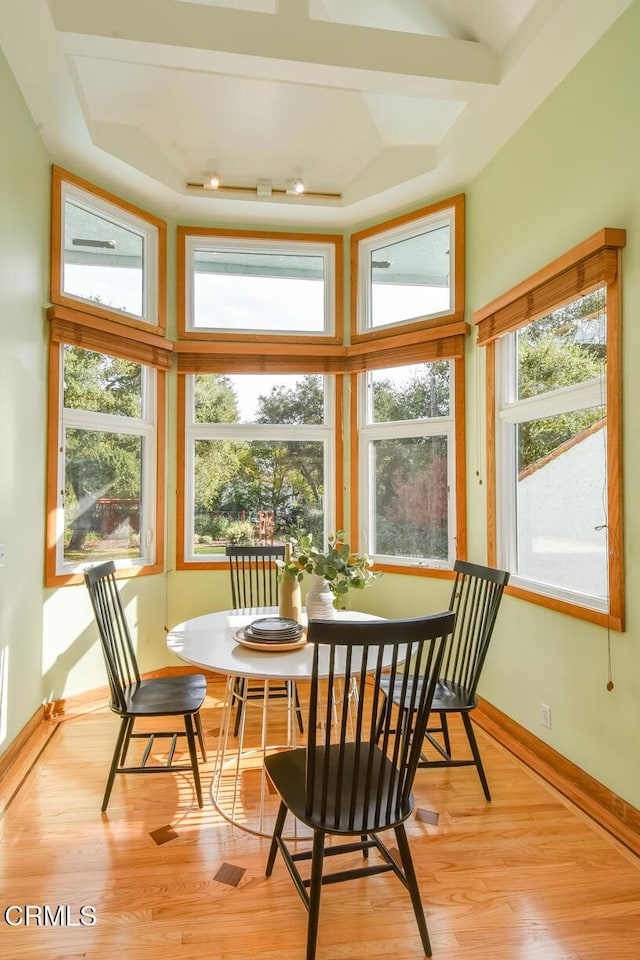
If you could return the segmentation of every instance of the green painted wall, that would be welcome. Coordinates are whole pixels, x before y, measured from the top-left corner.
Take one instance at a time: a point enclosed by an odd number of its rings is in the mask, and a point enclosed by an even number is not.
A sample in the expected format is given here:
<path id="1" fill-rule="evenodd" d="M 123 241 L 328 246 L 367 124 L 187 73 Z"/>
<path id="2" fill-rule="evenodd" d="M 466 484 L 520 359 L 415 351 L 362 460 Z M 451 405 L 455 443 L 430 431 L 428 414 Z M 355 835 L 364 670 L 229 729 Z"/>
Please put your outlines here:
<path id="1" fill-rule="evenodd" d="M 42 702 L 42 608 L 46 411 L 46 351 L 44 310 L 48 268 L 49 162 L 40 139 L 3 56 L 0 53 L 0 111 L 4 139 L 0 155 L 0 541 L 6 549 L 6 565 L 0 569 L 0 753 L 12 741 Z"/>
<path id="2" fill-rule="evenodd" d="M 471 310 L 479 308 L 604 226 L 627 228 L 629 241 L 623 255 L 624 449 L 627 633 L 618 634 L 509 598 L 505 601 L 480 691 L 490 701 L 634 805 L 640 808 L 640 769 L 636 740 L 640 727 L 640 595 L 636 587 L 640 573 L 640 518 L 635 496 L 640 468 L 637 422 L 640 416 L 640 381 L 635 367 L 640 351 L 640 126 L 638 121 L 640 6 L 636 1 L 467 189 L 467 299 Z M 470 557 L 485 555 L 485 494 L 474 475 L 477 448 L 484 445 L 484 410 L 479 398 L 477 376 L 484 377 L 482 350 L 479 369 L 473 344 L 469 344 L 468 418 Z M 548 731 L 539 724 L 539 703 L 552 707 L 552 728 Z M 614 690 L 607 693 L 609 643 Z"/>
<path id="3" fill-rule="evenodd" d="M 624 259 L 624 373 L 627 617 L 627 633 L 607 635 L 606 630 L 506 597 L 481 691 L 485 697 L 640 809 L 640 765 L 633 762 L 640 719 L 640 597 L 635 587 L 640 565 L 640 513 L 635 508 L 635 485 L 640 467 L 640 446 L 634 432 L 640 412 L 640 381 L 633 360 L 640 355 L 640 331 L 634 317 L 640 312 L 640 133 L 637 118 L 640 83 L 640 0 L 635 3 L 467 189 L 467 300 L 469 314 L 602 227 L 625 227 L 629 234 Z M 0 159 L 0 432 L 4 462 L 0 474 L 0 541 L 7 547 L 7 566 L 0 570 L 0 615 L 2 663 L 0 753 L 43 700 L 69 695 L 104 684 L 104 674 L 85 588 L 42 590 L 46 413 L 46 327 L 42 306 L 47 303 L 49 161 L 4 60 L 0 60 L 0 102 L 8 136 Z M 144 669 L 168 662 L 163 627 L 230 602 L 224 573 L 175 572 L 175 374 L 168 392 L 167 574 L 124 581 L 122 588 Z M 486 556 L 486 514 L 483 451 L 484 442 L 483 357 L 471 337 L 468 346 L 468 439 L 469 557 L 480 561 Z M 386 575 L 374 588 L 357 597 L 358 606 L 392 617 L 444 608 L 450 591 L 448 581 Z M 173 230 L 169 227 L 169 304 L 175 303 Z M 539 702 L 551 705 L 553 726 L 548 732 L 539 723 Z M 614 691 L 605 690 L 610 643 Z"/>

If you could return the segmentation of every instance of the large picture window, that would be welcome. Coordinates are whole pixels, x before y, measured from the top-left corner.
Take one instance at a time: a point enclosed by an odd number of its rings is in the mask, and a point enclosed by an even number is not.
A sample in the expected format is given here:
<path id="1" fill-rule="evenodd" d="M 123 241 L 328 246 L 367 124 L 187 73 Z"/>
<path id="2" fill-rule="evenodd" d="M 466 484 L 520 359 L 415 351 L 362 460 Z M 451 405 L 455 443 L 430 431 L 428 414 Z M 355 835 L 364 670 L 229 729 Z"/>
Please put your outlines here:
<path id="1" fill-rule="evenodd" d="M 306 530 L 320 543 L 335 523 L 334 402 L 333 378 L 317 374 L 204 374 L 187 375 L 183 380 L 185 416 L 184 529 L 184 563 L 208 563 L 223 559 L 226 543 L 256 540 L 281 540 Z"/>
<path id="2" fill-rule="evenodd" d="M 623 622 L 620 445 L 620 337 L 618 248 L 623 242 L 622 231 L 603 231 L 585 244 L 518 288 L 512 299 L 508 295 L 479 313 L 480 341 L 489 343 L 488 368 L 492 413 L 489 423 L 488 449 L 494 464 L 490 506 L 494 558 L 498 565 L 511 571 L 510 589 L 585 618 L 620 628 Z"/>
<path id="3" fill-rule="evenodd" d="M 341 282 L 339 278 L 342 238 L 301 235 L 253 235 L 240 231 L 217 232 L 179 228 L 179 267 L 184 296 L 179 319 L 180 333 L 187 336 L 241 336 L 249 338 L 257 334 L 291 338 L 335 338 L 341 335 L 336 322 L 341 316 Z"/>
<path id="4" fill-rule="evenodd" d="M 359 375 L 360 443 L 359 457 L 361 506 L 360 529 L 364 547 L 379 563 L 450 568 L 456 556 L 456 464 L 454 365 L 452 361 L 441 360 L 372 370 Z"/>

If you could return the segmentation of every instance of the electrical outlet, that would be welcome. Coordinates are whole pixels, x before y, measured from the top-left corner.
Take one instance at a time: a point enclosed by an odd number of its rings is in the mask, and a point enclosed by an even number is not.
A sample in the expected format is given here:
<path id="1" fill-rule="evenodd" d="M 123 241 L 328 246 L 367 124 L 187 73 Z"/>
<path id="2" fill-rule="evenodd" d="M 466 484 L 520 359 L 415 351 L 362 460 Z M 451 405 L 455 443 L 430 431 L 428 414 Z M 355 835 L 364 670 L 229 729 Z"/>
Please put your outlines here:
<path id="1" fill-rule="evenodd" d="M 551 728 L 551 709 L 548 705 L 541 703 L 540 706 L 540 720 L 542 725 L 547 728 Z"/>

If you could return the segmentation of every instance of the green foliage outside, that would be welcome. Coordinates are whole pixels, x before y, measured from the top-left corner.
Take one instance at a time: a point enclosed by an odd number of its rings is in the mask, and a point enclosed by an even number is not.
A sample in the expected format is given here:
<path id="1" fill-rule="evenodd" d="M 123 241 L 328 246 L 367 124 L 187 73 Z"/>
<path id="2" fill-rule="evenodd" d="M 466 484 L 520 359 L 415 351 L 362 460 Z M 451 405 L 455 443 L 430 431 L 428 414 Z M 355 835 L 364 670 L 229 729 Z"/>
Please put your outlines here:
<path id="1" fill-rule="evenodd" d="M 261 512 L 275 515 L 275 539 L 308 535 L 316 541 L 322 540 L 324 500 L 323 444 L 310 439 L 245 440 L 238 438 L 195 441 L 195 548 L 198 553 L 214 553 L 221 542 L 245 542 L 255 534 Z M 446 436 L 390 438 L 375 441 L 376 553 L 444 559 L 447 555 L 448 450 Z M 66 430 L 65 555 L 68 559 L 81 558 L 87 549 L 100 547 L 99 501 L 106 499 L 137 504 L 120 523 L 123 555 L 140 556 L 136 525 L 142 486 L 142 442 L 139 437 L 77 427 Z M 518 335 L 518 397 L 522 399 L 602 376 L 606 362 L 606 292 L 598 291 L 525 327 Z M 70 346 L 64 350 L 64 401 L 67 408 L 139 418 L 143 407 L 141 365 Z M 439 361 L 409 368 L 404 379 L 377 373 L 372 384 L 374 423 L 410 421 L 450 415 L 449 362 Z M 322 378 L 305 374 L 291 387 L 279 384 L 258 398 L 256 424 L 320 424 L 324 422 Z M 603 417 L 600 407 L 528 422 L 519 427 L 519 466 L 522 471 Z M 195 423 L 240 424 L 239 404 L 232 378 L 222 375 L 197 375 L 195 395 Z"/>
<path id="2" fill-rule="evenodd" d="M 119 540 L 122 544 L 117 555 L 139 556 L 139 545 L 132 536 L 138 520 L 141 491 L 142 452 L 141 439 L 133 435 L 109 433 L 91 429 L 69 428 L 65 437 L 65 528 L 67 532 L 64 555 L 68 559 L 81 559 L 84 551 L 94 543 L 101 528 L 99 501 L 103 498 L 133 502 L 128 515 L 121 518 Z M 64 351 L 64 404 L 68 408 L 128 417 L 140 417 L 142 408 L 141 365 L 79 348 L 66 347 Z M 113 544 L 109 555 L 114 555 Z M 90 533 L 94 536 L 87 542 Z"/>
<path id="3" fill-rule="evenodd" d="M 606 372 L 606 294 L 604 290 L 598 290 L 528 325 L 520 331 L 517 338 L 518 362 L 518 399 L 525 399 L 558 389 L 602 378 Z M 603 419 L 606 409 L 606 396 L 602 406 L 561 414 L 520 424 L 518 432 L 518 466 L 521 471 L 547 456 L 561 445 Z"/>
<path id="4" fill-rule="evenodd" d="M 446 560 L 448 553 L 448 453 L 446 435 L 379 439 L 374 441 L 375 471 L 376 553 L 389 556 L 400 556 Z M 373 422 L 396 422 L 448 416 L 450 412 L 450 366 L 448 361 L 438 361 L 420 365 L 399 383 L 383 374 L 375 377 L 373 385 Z"/>

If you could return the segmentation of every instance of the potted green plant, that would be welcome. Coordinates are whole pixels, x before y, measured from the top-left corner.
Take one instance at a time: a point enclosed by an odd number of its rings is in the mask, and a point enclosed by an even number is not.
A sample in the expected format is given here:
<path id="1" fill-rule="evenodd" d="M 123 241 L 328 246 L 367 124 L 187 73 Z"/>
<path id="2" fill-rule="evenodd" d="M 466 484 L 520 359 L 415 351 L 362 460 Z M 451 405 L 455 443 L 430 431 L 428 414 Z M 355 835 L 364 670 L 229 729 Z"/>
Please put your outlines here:
<path id="1" fill-rule="evenodd" d="M 292 538 L 285 559 L 277 561 L 280 571 L 279 575 L 281 583 L 302 581 L 307 573 L 312 579 L 305 601 L 308 617 L 331 617 L 334 609 L 340 607 L 343 599 L 350 590 L 362 590 L 381 574 L 371 569 L 372 562 L 367 554 L 352 553 L 344 531 L 340 530 L 328 538 L 328 549 L 324 550 L 314 543 L 312 535 L 304 533 L 297 539 Z"/>

